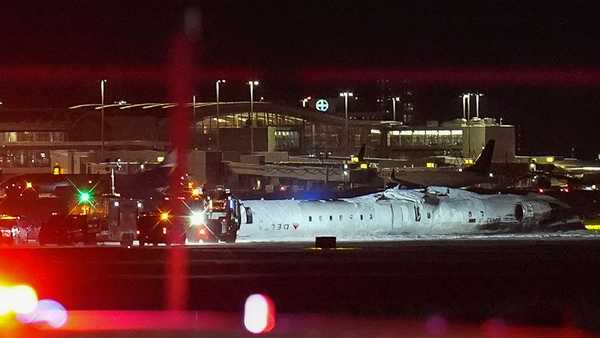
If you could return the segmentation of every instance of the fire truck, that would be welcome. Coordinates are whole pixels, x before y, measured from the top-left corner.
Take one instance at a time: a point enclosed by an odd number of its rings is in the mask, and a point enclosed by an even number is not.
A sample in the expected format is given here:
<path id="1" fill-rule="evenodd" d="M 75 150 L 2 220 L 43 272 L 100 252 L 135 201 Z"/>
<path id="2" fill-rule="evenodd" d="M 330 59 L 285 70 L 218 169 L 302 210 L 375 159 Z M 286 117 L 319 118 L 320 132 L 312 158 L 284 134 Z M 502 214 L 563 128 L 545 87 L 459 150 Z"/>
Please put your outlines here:
<path id="1" fill-rule="evenodd" d="M 136 235 L 141 247 L 148 243 L 156 244 L 163 243 L 168 244 L 234 242 L 237 231 L 239 202 L 232 198 L 228 190 L 219 188 L 212 191 L 204 191 L 200 194 L 194 194 L 190 196 L 174 198 L 165 196 L 164 202 L 152 211 L 140 214 L 138 218 Z"/>
<path id="2" fill-rule="evenodd" d="M 137 227 L 136 236 L 139 242 L 139 247 L 144 247 L 146 243 L 150 243 L 156 245 L 163 243 L 168 245 L 185 243 L 185 227 L 179 216 L 167 209 L 159 209 L 148 212 L 144 212 L 139 215 L 137 221 Z"/>
<path id="3" fill-rule="evenodd" d="M 225 242 L 229 243 L 234 242 L 239 224 L 239 205 L 238 200 L 232 197 L 229 190 L 222 187 L 219 187 L 206 193 L 203 207 L 196 209 L 192 208 L 188 217 L 189 223 L 187 233 L 187 239 L 188 243 L 197 243 L 201 242 L 208 243 Z"/>
<path id="4" fill-rule="evenodd" d="M 66 209 L 52 211 L 50 216 L 40 229 L 38 240 L 40 245 L 53 244 L 58 244 L 65 245 L 77 243 L 92 244 L 96 244 L 98 239 L 98 235 L 103 227 L 104 215 L 101 211 L 100 201 L 95 201 L 93 190 L 77 190 L 76 198 L 69 201 Z"/>

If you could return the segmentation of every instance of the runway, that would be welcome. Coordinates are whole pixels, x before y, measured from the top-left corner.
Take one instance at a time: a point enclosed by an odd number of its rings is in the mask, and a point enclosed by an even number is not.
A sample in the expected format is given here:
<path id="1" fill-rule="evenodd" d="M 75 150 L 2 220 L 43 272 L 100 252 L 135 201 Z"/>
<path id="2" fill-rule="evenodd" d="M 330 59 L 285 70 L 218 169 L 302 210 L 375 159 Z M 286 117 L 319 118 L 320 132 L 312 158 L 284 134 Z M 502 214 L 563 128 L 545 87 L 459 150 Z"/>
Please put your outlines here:
<path id="1" fill-rule="evenodd" d="M 451 320 L 473 322 L 499 317 L 504 320 L 532 324 L 560 324 L 567 315 L 585 323 L 594 323 L 600 312 L 600 295 L 595 272 L 600 270 L 600 241 L 594 232 L 569 233 L 480 236 L 445 236 L 434 238 L 414 237 L 392 240 L 368 242 L 339 242 L 337 250 L 315 249 L 311 243 L 249 243 L 168 247 L 123 248 L 107 244 L 96 247 L 29 247 L 0 249 L 0 280 L 30 283 L 44 297 L 59 299 L 70 310 L 163 310 L 166 305 L 166 288 L 171 255 L 175 250 L 181 253 L 185 261 L 186 309 L 238 312 L 247 296 L 257 292 L 271 295 L 280 311 L 292 314 L 322 314 L 360 316 L 398 316 L 409 318 L 441 314 Z"/>

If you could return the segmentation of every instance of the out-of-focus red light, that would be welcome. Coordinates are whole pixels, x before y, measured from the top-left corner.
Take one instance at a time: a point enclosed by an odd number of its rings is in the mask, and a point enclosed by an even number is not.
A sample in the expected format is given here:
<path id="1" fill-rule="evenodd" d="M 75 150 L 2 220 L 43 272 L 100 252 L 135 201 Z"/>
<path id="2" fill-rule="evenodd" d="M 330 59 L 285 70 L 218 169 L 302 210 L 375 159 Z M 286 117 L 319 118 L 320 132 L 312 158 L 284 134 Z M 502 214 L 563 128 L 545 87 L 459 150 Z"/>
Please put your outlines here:
<path id="1" fill-rule="evenodd" d="M 0 287 L 0 316 L 1 316 L 5 315 L 11 311 L 10 301 L 9 288 L 1 286 Z"/>
<path id="2" fill-rule="evenodd" d="M 34 289 L 26 285 L 18 285 L 11 287 L 6 287 L 0 286 L 0 315 L 4 315 L 10 312 L 13 312 L 17 314 L 24 314 L 32 312 L 36 308 L 38 301 L 37 294 Z"/>
<path id="3" fill-rule="evenodd" d="M 508 330 L 507 326 L 503 320 L 498 318 L 493 318 L 486 321 L 482 324 L 482 329 L 485 337 L 504 337 L 509 336 L 507 330 Z"/>
<path id="4" fill-rule="evenodd" d="M 438 336 L 445 335 L 448 330 L 448 325 L 447 320 L 443 317 L 439 315 L 433 315 L 426 320 L 425 327 L 428 335 L 434 336 Z"/>
<path id="5" fill-rule="evenodd" d="M 275 326 L 275 319 L 276 313 L 274 303 L 268 296 L 260 294 L 252 294 L 246 300 L 244 310 L 244 327 L 250 332 L 256 334 L 269 333 Z"/>
<path id="6" fill-rule="evenodd" d="M 68 313 L 62 304 L 53 300 L 45 299 L 39 301 L 35 309 L 31 313 L 17 315 L 17 319 L 24 324 L 32 324 L 45 323 L 49 326 L 56 329 L 63 327 L 66 323 L 68 318 Z"/>

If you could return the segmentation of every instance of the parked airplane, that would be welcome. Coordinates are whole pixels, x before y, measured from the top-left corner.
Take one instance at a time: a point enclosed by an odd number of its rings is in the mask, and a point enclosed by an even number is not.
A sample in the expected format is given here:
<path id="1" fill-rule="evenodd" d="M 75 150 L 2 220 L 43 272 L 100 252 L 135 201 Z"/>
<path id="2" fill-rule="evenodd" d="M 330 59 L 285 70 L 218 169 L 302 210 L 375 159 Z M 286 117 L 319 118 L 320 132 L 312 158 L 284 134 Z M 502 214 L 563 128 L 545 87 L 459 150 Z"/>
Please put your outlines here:
<path id="1" fill-rule="evenodd" d="M 430 187 L 426 189 L 413 189 L 407 190 L 396 187 L 376 193 L 347 199 L 311 201 L 293 200 L 251 200 L 241 201 L 241 220 L 237 236 L 237 240 L 258 241 L 283 241 L 312 240 L 316 236 L 336 236 L 341 239 L 358 240 L 377 238 L 381 236 L 409 234 L 453 234 L 480 233 L 484 231 L 509 231 L 550 230 L 566 226 L 582 227 L 580 218 L 570 213 L 569 206 L 550 197 L 531 194 L 527 195 L 499 194 L 480 194 L 463 190 L 444 187 Z"/>
<path id="2" fill-rule="evenodd" d="M 489 140 L 479 156 L 473 165 L 465 168 L 446 167 L 434 168 L 408 168 L 393 170 L 391 176 L 391 180 L 402 185 L 411 187 L 442 186 L 456 188 L 460 188 L 493 181 L 493 174 L 490 172 L 495 142 L 494 140 Z"/>
<path id="3" fill-rule="evenodd" d="M 54 175 L 46 172 L 45 174 L 25 174 L 12 177 L 0 184 L 0 195 L 9 198 L 17 198 L 26 195 L 42 198 L 47 197 L 55 197 L 63 192 L 69 193 L 78 189 L 93 189 L 99 194 L 111 192 L 111 175 L 89 174 L 68 174 Z M 116 174 L 114 183 L 115 191 L 122 196 L 141 199 L 161 195 L 167 188 L 169 184 L 169 175 L 172 171 L 176 161 L 173 153 L 169 153 L 162 164 L 151 169 L 135 174 L 124 175 Z M 117 166 L 118 162 L 106 164 Z"/>

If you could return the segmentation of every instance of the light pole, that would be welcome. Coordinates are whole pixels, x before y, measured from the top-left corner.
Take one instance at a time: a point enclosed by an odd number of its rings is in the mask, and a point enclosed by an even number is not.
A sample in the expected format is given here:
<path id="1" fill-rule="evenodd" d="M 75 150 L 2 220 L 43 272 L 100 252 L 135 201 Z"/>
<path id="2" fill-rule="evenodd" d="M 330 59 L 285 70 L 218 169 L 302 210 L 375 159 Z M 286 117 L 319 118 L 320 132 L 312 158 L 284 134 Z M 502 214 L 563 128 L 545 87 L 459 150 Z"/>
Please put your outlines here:
<path id="1" fill-rule="evenodd" d="M 344 92 L 339 93 L 340 97 L 344 97 L 345 107 L 345 124 L 344 128 L 345 140 L 345 150 L 347 154 L 349 151 L 349 140 L 348 119 L 348 99 L 349 97 L 353 97 L 353 93 L 348 91 Z"/>
<path id="2" fill-rule="evenodd" d="M 193 95 L 192 100 L 192 109 L 193 117 L 192 122 L 194 130 L 196 129 L 196 124 L 195 126 L 196 120 L 196 97 L 197 96 Z"/>
<path id="3" fill-rule="evenodd" d="M 219 103 L 220 105 L 220 84 L 222 84 L 226 83 L 226 80 L 218 80 L 215 82 L 216 90 L 216 108 L 217 124 L 216 122 L 217 130 L 217 149 L 219 150 L 221 149 L 220 144 L 220 131 L 219 127 L 220 109 Z"/>
<path id="4" fill-rule="evenodd" d="M 250 87 L 250 117 L 249 115 L 250 123 L 250 133 L 251 153 L 254 153 L 254 133 L 253 129 L 254 127 L 254 121 L 253 117 L 254 113 L 254 87 L 259 85 L 259 81 L 253 80 L 249 81 L 248 82 L 248 83 Z"/>
<path id="5" fill-rule="evenodd" d="M 467 136 L 468 148 L 467 146 L 468 152 L 468 157 L 471 158 L 471 133 L 470 102 L 470 96 L 474 94 L 471 93 L 466 93 L 462 95 L 463 101 L 463 118 L 467 117 L 466 118 L 467 128 Z M 466 107 L 466 114 L 465 111 L 465 105 Z"/>
<path id="6" fill-rule="evenodd" d="M 105 121 L 104 123 L 105 117 L 104 109 L 105 99 L 105 88 L 107 81 L 108 80 L 104 79 L 100 81 L 101 101 L 101 150 L 100 152 L 101 156 L 100 156 L 102 161 L 104 158 L 104 127 Z"/>
<path id="7" fill-rule="evenodd" d="M 398 102 L 400 101 L 400 97 L 393 97 L 392 100 L 393 106 L 392 104 L 393 112 L 393 120 L 396 121 L 396 102 Z"/>
<path id="8" fill-rule="evenodd" d="M 462 99 L 462 103 L 463 115 L 463 119 L 465 119 L 465 121 L 467 117 L 466 114 L 467 96 L 468 96 L 467 94 L 463 94 L 460 96 Z"/>
<path id="9" fill-rule="evenodd" d="M 310 97 L 308 97 L 301 99 L 303 109 L 304 108 L 306 108 L 308 101 L 309 101 L 313 98 L 309 96 Z"/>
<path id="10" fill-rule="evenodd" d="M 466 95 L 467 107 L 467 120 L 470 120 L 470 98 L 472 94 L 470 93 L 466 93 L 468 94 L 464 94 Z"/>
<path id="11" fill-rule="evenodd" d="M 479 118 L 479 105 L 480 97 L 485 95 L 481 93 L 474 93 L 473 95 L 475 96 L 476 100 L 476 117 Z"/>

